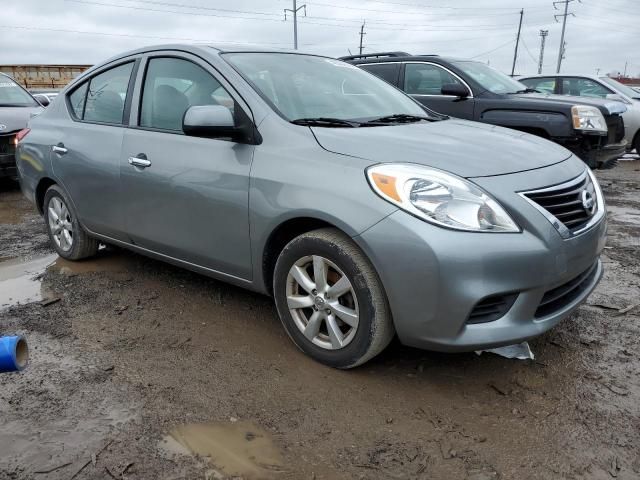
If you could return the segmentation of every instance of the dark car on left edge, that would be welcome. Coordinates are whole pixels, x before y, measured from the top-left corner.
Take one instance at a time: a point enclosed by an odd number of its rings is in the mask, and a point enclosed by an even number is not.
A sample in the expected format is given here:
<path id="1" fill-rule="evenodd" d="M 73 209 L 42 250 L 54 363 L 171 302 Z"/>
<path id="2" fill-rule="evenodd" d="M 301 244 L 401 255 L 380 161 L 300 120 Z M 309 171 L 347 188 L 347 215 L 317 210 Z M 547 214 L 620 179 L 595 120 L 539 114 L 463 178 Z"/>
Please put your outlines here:
<path id="1" fill-rule="evenodd" d="M 15 160 L 15 147 L 19 138 L 19 134 L 26 126 L 29 119 L 34 115 L 40 113 L 43 109 L 39 102 L 29 93 L 10 77 L 0 72 L 0 178 L 7 177 L 17 177 L 17 172 Z"/>

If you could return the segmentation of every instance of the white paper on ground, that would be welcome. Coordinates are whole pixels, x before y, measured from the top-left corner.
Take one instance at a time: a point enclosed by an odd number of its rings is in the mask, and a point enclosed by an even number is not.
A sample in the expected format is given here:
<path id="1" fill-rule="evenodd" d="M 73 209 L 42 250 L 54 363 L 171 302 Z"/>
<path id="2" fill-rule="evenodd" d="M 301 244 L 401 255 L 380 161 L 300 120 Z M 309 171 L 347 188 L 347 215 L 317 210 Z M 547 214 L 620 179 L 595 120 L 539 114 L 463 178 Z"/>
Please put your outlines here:
<path id="1" fill-rule="evenodd" d="M 510 345 L 493 349 L 481 350 L 475 351 L 476 355 L 480 355 L 484 352 L 487 352 L 496 354 L 502 356 L 506 358 L 526 360 L 531 360 L 536 359 L 529 345 L 526 341 L 519 344 Z"/>

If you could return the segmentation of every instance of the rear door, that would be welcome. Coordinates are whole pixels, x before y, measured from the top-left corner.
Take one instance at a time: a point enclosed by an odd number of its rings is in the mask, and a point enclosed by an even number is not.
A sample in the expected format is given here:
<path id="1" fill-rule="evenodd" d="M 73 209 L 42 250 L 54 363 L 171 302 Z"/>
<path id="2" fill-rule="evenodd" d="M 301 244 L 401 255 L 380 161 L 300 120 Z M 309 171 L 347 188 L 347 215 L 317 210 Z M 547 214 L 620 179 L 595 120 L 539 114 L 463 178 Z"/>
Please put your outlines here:
<path id="1" fill-rule="evenodd" d="M 556 77 L 534 77 L 536 78 L 523 79 L 519 81 L 530 88 L 537 90 L 542 93 L 554 94 L 558 93 L 557 85 L 557 81 Z"/>
<path id="2" fill-rule="evenodd" d="M 398 62 L 388 62 L 386 63 L 382 63 L 360 64 L 359 67 L 373 74 L 386 81 L 392 85 L 398 88 L 401 66 L 402 64 Z"/>
<path id="3" fill-rule="evenodd" d="M 70 195 L 81 221 L 91 231 L 122 240 L 126 239 L 123 229 L 122 199 L 120 194 L 119 167 L 124 130 L 127 124 L 127 114 L 130 107 L 133 73 L 137 67 L 138 58 L 133 57 L 105 67 L 79 85 L 67 95 L 66 106 L 71 117 L 69 121 L 62 121 L 57 125 L 51 154 L 54 173 Z"/>
<path id="4" fill-rule="evenodd" d="M 137 82 L 135 106 L 131 115 L 131 126 L 125 134 L 120 164 L 122 191 L 127 231 L 134 245 L 183 261 L 243 279 L 251 279 L 251 265 L 248 210 L 249 173 L 254 146 L 223 139 L 213 139 L 185 136 L 182 131 L 182 118 L 189 107 L 199 105 L 224 105 L 237 115 L 240 108 L 250 116 L 248 108 L 227 82 L 209 65 L 197 57 L 185 53 L 159 52 L 146 57 L 146 65 Z"/>
<path id="5" fill-rule="evenodd" d="M 475 99 L 469 86 L 457 75 L 442 66 L 427 62 L 407 62 L 404 66 L 404 71 L 402 77 L 402 88 L 405 92 L 430 109 L 443 114 L 471 120 L 473 119 Z M 445 84 L 460 84 L 467 88 L 469 96 L 463 99 L 454 96 L 442 95 L 441 90 Z"/>

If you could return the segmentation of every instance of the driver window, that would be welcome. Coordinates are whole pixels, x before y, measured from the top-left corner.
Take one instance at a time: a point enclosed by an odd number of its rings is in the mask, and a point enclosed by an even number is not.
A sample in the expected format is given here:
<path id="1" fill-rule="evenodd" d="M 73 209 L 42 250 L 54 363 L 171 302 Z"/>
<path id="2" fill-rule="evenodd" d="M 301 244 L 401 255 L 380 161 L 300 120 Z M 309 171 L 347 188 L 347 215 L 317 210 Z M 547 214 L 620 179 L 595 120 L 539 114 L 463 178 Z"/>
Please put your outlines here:
<path id="1" fill-rule="evenodd" d="M 154 58 L 149 61 L 143 88 L 139 126 L 167 130 L 182 131 L 182 120 L 186 110 L 192 106 L 215 105 L 227 106 L 233 115 L 235 106 L 233 99 L 214 77 L 201 67 L 188 60 L 173 58 Z"/>
<path id="2" fill-rule="evenodd" d="M 445 70 L 437 66 L 429 64 L 407 64 L 405 67 L 405 72 L 404 89 L 407 94 L 424 95 L 442 95 L 441 90 L 444 84 L 462 84 L 457 78 Z"/>

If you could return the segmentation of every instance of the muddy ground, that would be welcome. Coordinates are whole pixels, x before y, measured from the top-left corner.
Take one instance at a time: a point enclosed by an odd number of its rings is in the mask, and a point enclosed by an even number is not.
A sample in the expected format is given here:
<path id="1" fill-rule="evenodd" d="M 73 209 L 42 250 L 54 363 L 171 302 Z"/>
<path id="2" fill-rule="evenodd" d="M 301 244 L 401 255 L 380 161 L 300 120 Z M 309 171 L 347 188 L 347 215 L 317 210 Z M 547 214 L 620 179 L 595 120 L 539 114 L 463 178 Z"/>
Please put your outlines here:
<path id="1" fill-rule="evenodd" d="M 283 333 L 270 299 L 144 257 L 113 249 L 103 249 L 97 259 L 74 264 L 57 259 L 48 246 L 42 221 L 12 183 L 0 186 L 0 333 L 26 334 L 31 347 L 31 365 L 20 374 L 0 374 L 0 479 L 206 479 L 230 477 L 304 479 L 376 478 L 465 479 L 640 479 L 640 307 L 628 308 L 640 303 L 640 160 L 622 162 L 616 169 L 599 173 L 608 201 L 610 235 L 604 257 L 606 276 L 585 306 L 554 330 L 531 342 L 536 361 L 509 360 L 492 354 L 438 354 L 407 348 L 395 343 L 380 356 L 359 369 L 347 372 L 328 369 L 303 356 Z"/>

